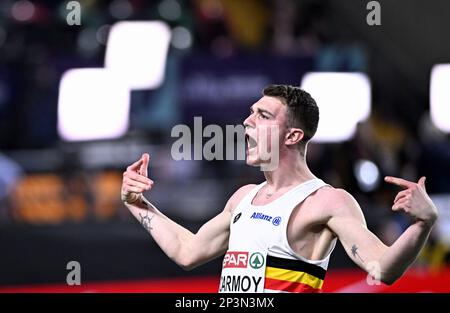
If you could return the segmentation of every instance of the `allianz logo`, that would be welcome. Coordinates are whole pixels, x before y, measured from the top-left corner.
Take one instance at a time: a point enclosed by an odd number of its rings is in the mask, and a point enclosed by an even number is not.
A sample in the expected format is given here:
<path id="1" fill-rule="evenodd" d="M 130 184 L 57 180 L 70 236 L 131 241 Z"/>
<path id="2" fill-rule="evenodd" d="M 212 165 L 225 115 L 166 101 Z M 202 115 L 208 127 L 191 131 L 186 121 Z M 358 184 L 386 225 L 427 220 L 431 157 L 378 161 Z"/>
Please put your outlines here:
<path id="1" fill-rule="evenodd" d="M 274 218 L 272 216 L 266 215 L 262 213 L 258 212 L 254 212 L 250 218 L 253 219 L 259 219 L 264 220 L 270 222 L 272 222 L 273 225 L 276 226 L 280 225 L 281 221 L 281 217 L 278 216 Z"/>

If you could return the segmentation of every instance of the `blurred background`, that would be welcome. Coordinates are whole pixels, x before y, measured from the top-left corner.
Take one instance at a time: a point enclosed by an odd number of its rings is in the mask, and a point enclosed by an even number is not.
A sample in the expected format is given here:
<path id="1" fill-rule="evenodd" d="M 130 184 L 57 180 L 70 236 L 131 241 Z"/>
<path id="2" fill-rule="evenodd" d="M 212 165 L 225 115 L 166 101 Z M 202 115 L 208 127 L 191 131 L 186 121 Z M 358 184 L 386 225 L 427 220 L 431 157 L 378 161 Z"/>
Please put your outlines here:
<path id="1" fill-rule="evenodd" d="M 383 183 L 383 176 L 392 175 L 415 181 L 421 176 L 427 176 L 427 189 L 440 210 L 440 219 L 419 258 L 405 276 L 392 286 L 366 284 L 366 274 L 353 264 L 339 244 L 332 255 L 324 292 L 450 292 L 450 272 L 450 80 L 445 74 L 437 77 L 436 109 L 432 108 L 432 74 L 436 64 L 450 64 L 450 2 L 446 0 L 424 1 L 419 0 L 379 1 L 381 25 L 368 25 L 368 16 L 372 11 L 364 0 L 181 0 L 47 1 L 5 1 L 0 7 L 0 292 L 42 291 L 67 292 L 215 292 L 218 288 L 221 266 L 221 258 L 189 272 L 183 271 L 168 259 L 120 201 L 121 173 L 145 151 L 151 155 L 149 174 L 156 184 L 147 197 L 168 216 L 193 231 L 222 210 L 228 198 L 241 185 L 265 180 L 259 169 L 246 166 L 244 160 L 174 160 L 170 151 L 177 138 L 171 135 L 172 128 L 179 124 L 193 125 L 195 116 L 201 116 L 203 125 L 216 124 L 221 126 L 241 124 L 266 85 L 274 83 L 300 86 L 305 75 L 312 72 L 363 73 L 368 80 L 370 109 L 364 117 L 355 121 L 354 130 L 344 139 L 317 141 L 310 144 L 307 159 L 313 172 L 329 184 L 349 191 L 360 203 L 370 229 L 387 244 L 392 244 L 411 222 L 407 216 L 390 210 L 398 188 Z M 103 84 L 107 69 L 121 68 L 115 62 L 120 59 L 140 61 L 138 51 L 150 51 L 143 56 L 154 63 L 121 67 L 142 70 L 144 79 L 160 73 L 159 78 L 145 86 L 121 88 Z M 160 21 L 169 37 L 156 40 L 144 34 L 128 36 L 129 43 L 113 40 L 113 30 L 123 21 Z M 94 136 L 95 131 L 80 136 L 92 122 L 119 125 L 112 118 L 112 102 L 124 108 L 118 131 Z M 336 130 L 351 112 L 345 101 L 336 101 L 331 127 Z M 66 281 L 69 261 L 79 262 L 81 269 L 81 286 L 67 286 Z M 99 69 L 102 74 L 92 81 L 68 75 L 72 69 Z M 89 96 L 111 97 L 102 110 L 100 101 L 90 101 Z M 72 100 L 81 111 L 63 110 Z M 323 95 L 328 93 L 329 83 L 319 87 Z M 233 146 L 242 143 L 233 137 Z M 319 100 L 321 95 L 312 93 Z"/>

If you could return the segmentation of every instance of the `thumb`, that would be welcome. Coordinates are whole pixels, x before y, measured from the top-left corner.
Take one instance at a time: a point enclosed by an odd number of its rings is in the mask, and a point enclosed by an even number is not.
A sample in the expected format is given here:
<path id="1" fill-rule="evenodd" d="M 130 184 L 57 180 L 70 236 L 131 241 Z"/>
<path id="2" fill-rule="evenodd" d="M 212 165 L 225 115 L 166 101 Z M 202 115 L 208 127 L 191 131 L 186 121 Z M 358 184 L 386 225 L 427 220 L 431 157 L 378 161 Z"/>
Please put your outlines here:
<path id="1" fill-rule="evenodd" d="M 142 162 L 142 163 L 139 170 L 140 174 L 146 177 L 148 177 L 148 170 L 149 158 L 150 158 L 148 153 L 144 153 L 141 158 Z"/>
<path id="2" fill-rule="evenodd" d="M 423 188 L 424 189 L 425 189 L 425 185 L 426 177 L 424 176 L 422 176 L 419 180 L 418 182 L 419 186 Z"/>

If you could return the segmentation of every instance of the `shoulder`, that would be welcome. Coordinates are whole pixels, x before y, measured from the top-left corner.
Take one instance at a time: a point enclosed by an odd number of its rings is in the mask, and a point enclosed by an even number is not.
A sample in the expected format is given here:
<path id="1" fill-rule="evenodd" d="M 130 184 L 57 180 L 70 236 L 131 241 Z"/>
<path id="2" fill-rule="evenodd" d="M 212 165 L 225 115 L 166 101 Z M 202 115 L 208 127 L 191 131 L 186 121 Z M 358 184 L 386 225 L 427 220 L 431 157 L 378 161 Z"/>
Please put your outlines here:
<path id="1" fill-rule="evenodd" d="M 316 193 L 317 200 L 320 201 L 320 205 L 323 209 L 325 214 L 330 217 L 337 216 L 357 216 L 362 217 L 362 211 L 358 203 L 354 197 L 344 189 L 330 187 L 326 187 L 318 190 Z"/>
<path id="2" fill-rule="evenodd" d="M 254 184 L 247 184 L 237 189 L 229 199 L 226 207 L 231 213 L 235 208 L 246 195 L 253 189 L 258 185 Z"/>
<path id="3" fill-rule="evenodd" d="M 336 207 L 347 204 L 350 204 L 356 201 L 352 195 L 345 190 L 340 188 L 329 187 L 325 187 L 320 189 L 316 192 L 318 197 L 319 197 L 323 200 L 328 202 L 328 204 L 334 207 Z"/>
<path id="4" fill-rule="evenodd" d="M 236 205 L 253 189 L 258 185 L 255 184 L 248 184 L 241 187 L 237 190 L 234 193 L 230 198 L 230 201 L 234 202 Z"/>

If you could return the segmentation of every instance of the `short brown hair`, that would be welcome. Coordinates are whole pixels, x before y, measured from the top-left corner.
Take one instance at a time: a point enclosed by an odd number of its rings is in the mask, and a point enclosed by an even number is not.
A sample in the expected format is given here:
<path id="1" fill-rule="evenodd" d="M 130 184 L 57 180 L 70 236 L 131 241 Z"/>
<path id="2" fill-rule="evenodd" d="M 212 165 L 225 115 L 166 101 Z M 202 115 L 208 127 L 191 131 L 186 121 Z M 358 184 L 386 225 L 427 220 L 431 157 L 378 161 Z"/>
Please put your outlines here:
<path id="1" fill-rule="evenodd" d="M 309 93 L 297 87 L 286 85 L 268 85 L 262 92 L 264 96 L 268 96 L 275 97 L 281 100 L 281 102 L 287 106 L 288 118 L 288 126 L 301 128 L 304 132 L 304 136 L 300 143 L 300 147 L 304 148 L 309 140 L 313 137 L 317 130 L 319 119 L 319 109 L 315 101 Z"/>

